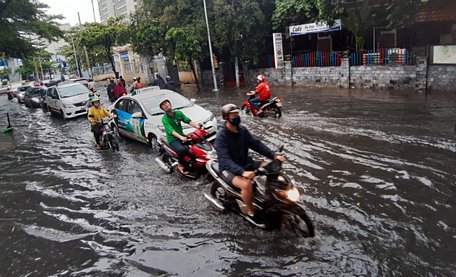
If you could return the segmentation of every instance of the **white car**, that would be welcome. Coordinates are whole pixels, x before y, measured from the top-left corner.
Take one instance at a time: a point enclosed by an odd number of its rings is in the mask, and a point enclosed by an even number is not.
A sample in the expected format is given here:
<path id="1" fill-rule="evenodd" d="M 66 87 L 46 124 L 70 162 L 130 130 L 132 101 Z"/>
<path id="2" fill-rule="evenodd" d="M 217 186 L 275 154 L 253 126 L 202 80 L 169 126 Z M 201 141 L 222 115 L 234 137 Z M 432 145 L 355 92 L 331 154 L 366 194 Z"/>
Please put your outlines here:
<path id="1" fill-rule="evenodd" d="M 64 119 L 77 117 L 78 116 L 87 114 L 86 105 L 87 101 L 89 101 L 89 95 L 91 92 L 88 88 L 83 85 L 79 83 L 63 83 L 58 85 L 50 87 L 47 92 L 46 97 L 46 104 L 48 105 L 49 111 L 53 114 L 62 116 Z"/>
<path id="2" fill-rule="evenodd" d="M 168 90 L 162 90 L 150 87 L 139 90 L 136 91 L 137 95 L 129 95 L 119 98 L 110 108 L 111 112 L 116 115 L 112 123 L 118 131 L 120 135 L 148 144 L 151 148 L 157 150 L 160 143 L 160 138 L 165 137 L 164 128 L 162 124 L 162 118 L 164 113 L 159 107 L 159 103 L 167 98 L 172 105 L 173 109 L 181 111 L 194 122 L 203 124 L 204 128 L 208 132 L 210 141 L 215 139 L 217 125 L 217 121 L 211 112 L 194 103 L 190 100 L 178 93 Z M 189 133 L 195 129 L 184 123 L 183 130 L 185 134 Z"/>

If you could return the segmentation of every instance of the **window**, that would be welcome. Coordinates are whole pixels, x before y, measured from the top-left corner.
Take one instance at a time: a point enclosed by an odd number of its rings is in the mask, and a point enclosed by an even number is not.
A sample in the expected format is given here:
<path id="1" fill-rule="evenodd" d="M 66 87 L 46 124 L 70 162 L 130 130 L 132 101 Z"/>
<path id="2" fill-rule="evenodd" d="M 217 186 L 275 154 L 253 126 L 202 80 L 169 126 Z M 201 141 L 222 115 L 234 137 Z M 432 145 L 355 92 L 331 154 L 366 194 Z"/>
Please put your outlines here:
<path id="1" fill-rule="evenodd" d="M 129 111 L 130 114 L 135 114 L 133 113 L 140 112 L 143 116 L 143 112 L 140 106 L 137 102 L 132 100 L 133 101 L 130 101 L 129 109 L 130 113 Z"/>
<path id="2" fill-rule="evenodd" d="M 128 112 L 128 104 L 129 100 L 125 99 L 124 99 L 120 101 L 116 104 L 115 108 L 125 112 Z"/>

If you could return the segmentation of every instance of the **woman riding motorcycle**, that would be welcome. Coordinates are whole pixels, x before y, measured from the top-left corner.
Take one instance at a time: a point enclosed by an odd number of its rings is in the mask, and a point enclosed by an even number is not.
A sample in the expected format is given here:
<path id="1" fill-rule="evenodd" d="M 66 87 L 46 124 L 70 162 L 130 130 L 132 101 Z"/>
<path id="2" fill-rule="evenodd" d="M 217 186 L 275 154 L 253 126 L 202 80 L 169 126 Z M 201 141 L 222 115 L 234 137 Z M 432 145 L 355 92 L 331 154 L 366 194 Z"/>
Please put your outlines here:
<path id="1" fill-rule="evenodd" d="M 100 144 L 100 138 L 102 125 L 101 121 L 105 118 L 107 117 L 112 118 L 113 115 L 106 110 L 101 104 L 99 98 L 96 96 L 91 99 L 92 105 L 88 112 L 88 119 L 91 124 L 94 135 L 96 142 L 96 149 L 99 150 L 102 148 Z"/>

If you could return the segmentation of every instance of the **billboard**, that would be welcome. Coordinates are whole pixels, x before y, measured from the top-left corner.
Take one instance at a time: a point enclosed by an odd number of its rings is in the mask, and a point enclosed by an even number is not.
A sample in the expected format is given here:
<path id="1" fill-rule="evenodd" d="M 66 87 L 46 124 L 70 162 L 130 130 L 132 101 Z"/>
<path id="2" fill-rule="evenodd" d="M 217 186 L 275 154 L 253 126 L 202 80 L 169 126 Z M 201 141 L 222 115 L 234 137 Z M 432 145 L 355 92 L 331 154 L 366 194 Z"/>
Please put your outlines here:
<path id="1" fill-rule="evenodd" d="M 282 35 L 281 33 L 273 33 L 273 38 L 274 54 L 275 68 L 283 68 L 284 66 L 283 46 Z"/>
<path id="2" fill-rule="evenodd" d="M 435 64 L 456 64 L 456 45 L 449 45 L 445 46 L 433 46 L 433 54 L 432 56 L 434 65 Z"/>
<path id="3" fill-rule="evenodd" d="M 295 36 L 323 32 L 340 31 L 342 27 L 341 20 L 342 19 L 336 19 L 333 25 L 329 26 L 327 22 L 318 22 L 307 24 L 291 26 L 289 27 L 290 33 L 291 36 Z"/>

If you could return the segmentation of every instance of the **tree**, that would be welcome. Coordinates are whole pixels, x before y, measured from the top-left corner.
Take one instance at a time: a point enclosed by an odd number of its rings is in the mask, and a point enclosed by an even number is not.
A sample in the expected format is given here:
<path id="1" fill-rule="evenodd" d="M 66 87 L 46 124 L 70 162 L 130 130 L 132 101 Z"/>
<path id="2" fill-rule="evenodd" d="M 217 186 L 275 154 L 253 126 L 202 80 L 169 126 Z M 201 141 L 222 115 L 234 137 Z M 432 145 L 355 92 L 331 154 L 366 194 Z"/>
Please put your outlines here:
<path id="1" fill-rule="evenodd" d="M 415 17 L 417 12 L 421 7 L 423 5 L 423 1 L 419 0 L 392 0 L 390 4 L 387 9 L 387 15 L 386 17 L 389 28 L 395 28 L 404 27 L 413 24 L 415 21 Z"/>
<path id="2" fill-rule="evenodd" d="M 362 49 L 364 45 L 364 37 L 368 29 L 372 26 L 373 22 L 372 11 L 372 6 L 369 5 L 369 0 L 363 0 L 361 7 L 356 6 L 352 9 L 348 9 L 347 12 L 348 16 L 343 18 L 343 26 L 347 29 L 353 34 L 355 38 L 356 50 Z"/>
<path id="3" fill-rule="evenodd" d="M 56 40 L 64 35 L 54 20 L 63 18 L 61 16 L 47 15 L 44 10 L 49 6 L 33 0 L 0 0 L 0 30 L 0 53 L 4 53 L 6 57 L 24 58 L 32 55 L 37 50 L 36 41 L 44 39 L 50 41 Z"/>
<path id="4" fill-rule="evenodd" d="M 96 55 L 100 61 L 109 61 L 116 78 L 118 78 L 120 74 L 116 71 L 113 56 L 113 47 L 119 45 L 125 44 L 128 40 L 128 24 L 124 21 L 122 17 L 117 17 L 115 18 L 109 18 L 106 22 L 100 23 L 86 23 L 81 28 L 74 30 L 74 35 L 75 43 L 80 46 L 86 46 L 91 53 Z"/>

